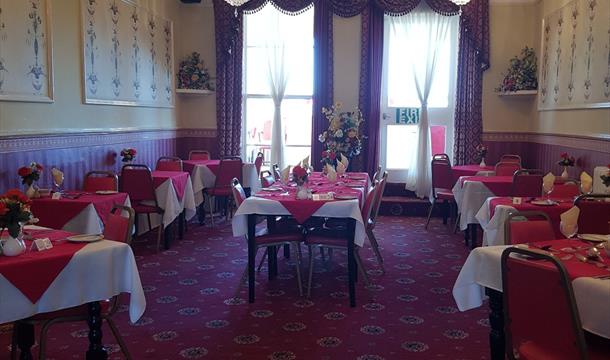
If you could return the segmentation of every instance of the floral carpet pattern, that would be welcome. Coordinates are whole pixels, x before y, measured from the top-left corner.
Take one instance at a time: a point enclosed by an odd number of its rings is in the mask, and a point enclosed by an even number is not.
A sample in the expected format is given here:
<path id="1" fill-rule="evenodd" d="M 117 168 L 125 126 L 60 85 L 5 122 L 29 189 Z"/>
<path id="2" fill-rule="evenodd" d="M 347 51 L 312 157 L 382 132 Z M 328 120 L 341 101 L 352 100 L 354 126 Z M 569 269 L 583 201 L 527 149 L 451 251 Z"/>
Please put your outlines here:
<path id="1" fill-rule="evenodd" d="M 357 287 L 357 308 L 349 308 L 345 253 L 335 250 L 330 261 L 327 253 L 324 261 L 316 249 L 311 299 L 298 296 L 294 259 L 286 260 L 280 253 L 278 277 L 269 282 L 265 266 L 257 275 L 256 300 L 252 305 L 247 302 L 247 288 L 240 280 L 246 265 L 247 251 L 245 239 L 232 237 L 230 224 L 223 224 L 212 228 L 191 224 L 184 240 L 175 241 L 171 249 L 157 254 L 153 251 L 155 234 L 135 240 L 133 245 L 147 299 L 147 311 L 136 324 L 129 323 L 126 306 L 122 305 L 115 319 L 133 359 L 353 359 L 364 360 L 397 359 L 488 359 L 488 310 L 484 307 L 462 313 L 456 308 L 451 292 L 453 284 L 468 253 L 461 235 L 454 235 L 436 219 L 426 232 L 423 218 L 380 217 L 375 231 L 385 260 L 385 274 L 379 269 L 369 248 L 360 251 L 372 284 L 367 290 L 361 277 Z M 55 325 L 50 329 L 47 351 L 47 359 L 82 359 L 87 345 L 87 327 L 85 323 Z M 108 327 L 103 325 L 104 343 L 111 352 L 110 359 L 123 359 L 122 354 Z M 0 359 L 9 359 L 10 327 L 0 326 Z M 305 286 L 308 272 L 308 252 L 303 245 L 302 275 Z M 122 303 L 127 305 L 128 295 L 122 295 Z M 33 351 L 36 357 L 38 348 L 34 346 Z"/>

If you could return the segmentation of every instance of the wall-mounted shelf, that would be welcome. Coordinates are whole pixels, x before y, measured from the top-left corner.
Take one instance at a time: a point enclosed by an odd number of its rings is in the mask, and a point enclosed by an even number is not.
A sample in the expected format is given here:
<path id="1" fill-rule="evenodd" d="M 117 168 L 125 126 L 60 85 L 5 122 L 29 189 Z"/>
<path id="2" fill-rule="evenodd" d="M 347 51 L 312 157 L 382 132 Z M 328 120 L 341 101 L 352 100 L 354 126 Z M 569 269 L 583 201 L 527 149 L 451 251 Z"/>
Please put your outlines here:
<path id="1" fill-rule="evenodd" d="M 176 89 L 176 93 L 179 94 L 191 95 L 204 96 L 210 95 L 215 93 L 214 91 L 210 90 L 187 89 Z"/>
<path id="2" fill-rule="evenodd" d="M 502 92 L 498 93 L 498 96 L 533 96 L 537 95 L 538 91 L 536 90 L 517 90 L 519 91 L 509 92 Z"/>

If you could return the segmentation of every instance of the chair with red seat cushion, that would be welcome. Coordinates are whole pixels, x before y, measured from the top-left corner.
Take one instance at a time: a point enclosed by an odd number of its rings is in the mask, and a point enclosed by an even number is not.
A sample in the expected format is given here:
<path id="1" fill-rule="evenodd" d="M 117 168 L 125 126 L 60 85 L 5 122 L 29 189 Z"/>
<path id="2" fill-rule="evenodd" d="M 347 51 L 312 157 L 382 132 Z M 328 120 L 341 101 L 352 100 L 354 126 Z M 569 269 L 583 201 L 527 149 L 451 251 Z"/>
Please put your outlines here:
<path id="1" fill-rule="evenodd" d="M 573 198 L 580 195 L 580 188 L 578 183 L 574 181 L 567 181 L 561 184 L 555 184 L 552 191 L 551 195 L 556 198 Z"/>
<path id="2" fill-rule="evenodd" d="M 454 183 L 451 165 L 448 158 L 438 158 L 432 160 L 431 166 L 432 174 L 432 204 L 430 207 L 425 228 L 427 230 L 431 217 L 432 213 L 439 199 L 444 203 L 443 217 L 443 224 L 447 223 L 451 207 L 455 204 L 455 199 L 451 189 L 453 188 Z"/>
<path id="3" fill-rule="evenodd" d="M 88 305 L 84 304 L 56 311 L 41 313 L 20 321 L 26 324 L 42 326 L 39 341 L 39 359 L 45 359 L 45 354 L 48 329 L 53 325 L 58 323 L 73 322 L 86 322 L 89 317 Z M 118 205 L 114 205 L 106 221 L 104 229 L 104 238 L 111 240 L 130 244 L 132 231 L 135 219 L 135 212 L 129 207 Z M 126 345 L 112 318 L 118 308 L 118 295 L 104 301 L 100 301 L 100 311 L 102 320 L 106 320 L 123 353 L 127 359 L 131 359 Z M 17 332 L 18 326 L 14 326 L 14 330 L 11 357 L 16 360 L 17 342 L 18 336 Z"/>
<path id="4" fill-rule="evenodd" d="M 156 170 L 161 171 L 183 171 L 183 162 L 179 157 L 175 157 L 163 156 L 165 157 L 160 157 L 157 161 L 156 166 Z"/>
<path id="5" fill-rule="evenodd" d="M 209 188 L 204 188 L 204 195 L 207 195 L 209 204 L 211 223 L 212 228 L 214 225 L 214 218 L 212 197 L 223 198 L 225 199 L 225 207 L 227 214 L 230 212 L 229 205 L 229 201 L 232 197 L 232 180 L 235 178 L 241 182 L 242 176 L 242 160 L 238 157 L 233 157 L 229 158 L 223 158 L 220 162 L 218 173 L 216 177 L 214 186 Z"/>
<path id="6" fill-rule="evenodd" d="M 541 171 L 537 170 L 518 170 L 513 173 L 512 191 L 511 193 L 513 197 L 538 197 L 541 195 L 542 191 L 543 176 Z"/>
<path id="7" fill-rule="evenodd" d="M 363 211 L 363 219 L 365 223 L 365 230 L 374 253 L 383 273 L 386 273 L 383 264 L 383 259 L 377 239 L 373 231 L 376 225 L 376 220 L 380 207 L 386 185 L 387 184 L 388 172 L 384 171 L 375 187 L 376 192 L 371 206 L 369 218 L 364 217 L 366 215 Z M 366 202 L 363 207 L 363 210 L 367 207 Z"/>
<path id="8" fill-rule="evenodd" d="M 521 169 L 521 167 L 520 163 L 512 162 L 500 162 L 496 164 L 495 169 L 495 175 L 498 176 L 513 176 L 515 172 Z"/>
<path id="9" fill-rule="evenodd" d="M 610 231 L 610 195 L 602 194 L 592 194 L 590 195 L 582 195 L 577 198 L 574 203 L 580 210 L 578 221 L 578 233 L 601 234 L 608 234 Z"/>
<path id="10" fill-rule="evenodd" d="M 264 154 L 261 152 L 260 151 L 257 155 L 257 156 L 254 163 L 256 170 L 257 174 L 260 174 L 261 172 L 261 168 L 263 164 L 264 160 Z"/>
<path id="11" fill-rule="evenodd" d="M 511 154 L 505 154 L 503 155 L 502 155 L 499 162 L 517 163 L 521 166 L 522 163 L 521 158 L 519 155 Z"/>
<path id="12" fill-rule="evenodd" d="M 509 359 L 532 360 L 608 359 L 608 353 L 604 353 L 595 347 L 597 344 L 587 343 L 582 327 L 571 282 L 564 267 L 558 259 L 543 252 L 511 247 L 504 250 L 501 258 L 504 317 L 506 345 L 506 354 Z"/>
<path id="13" fill-rule="evenodd" d="M 539 241 L 553 240 L 557 238 L 551 222 L 547 214 L 540 211 L 525 211 L 521 212 L 511 212 L 506 220 L 504 227 L 506 245 L 517 244 Z"/>
<path id="14" fill-rule="evenodd" d="M 150 214 L 158 214 L 162 216 L 164 212 L 158 205 L 155 193 L 155 189 L 150 168 L 145 165 L 139 164 L 129 164 L 123 166 L 121 173 L 120 184 L 121 192 L 125 192 L 129 195 L 132 207 L 136 214 L 135 221 L 136 233 L 138 228 L 138 215 L 142 214 L 146 214 L 148 222 L 148 229 L 151 230 L 151 221 Z M 161 221 L 158 228 L 157 251 L 159 250 L 164 229 L 163 222 Z"/>
<path id="15" fill-rule="evenodd" d="M 277 249 L 284 245 L 292 245 L 292 249 L 296 249 L 297 255 L 297 260 L 296 269 L 299 293 L 302 297 L 302 286 L 300 268 L 301 257 L 299 244 L 303 239 L 303 232 L 299 229 L 285 231 L 274 228 L 272 229 L 265 229 L 256 233 L 253 242 L 248 241 L 248 246 L 253 245 L 253 256 L 248 258 L 248 263 L 243 275 L 242 279 L 248 278 L 249 286 L 253 288 L 254 284 L 254 276 L 255 264 L 254 260 L 259 248 L 265 248 L 267 254 L 270 254 L 270 264 L 276 260 Z M 239 206 L 246 200 L 246 195 L 244 190 L 237 178 L 233 178 L 231 182 L 231 190 L 234 202 Z M 272 276 L 272 272 L 269 268 L 270 279 Z M 250 302 L 254 301 L 254 297 L 250 297 Z M 250 273 L 252 277 L 248 276 Z"/>
<path id="16" fill-rule="evenodd" d="M 443 153 L 438 153 L 440 154 L 434 154 L 433 156 L 433 160 L 445 160 L 449 162 L 450 162 L 449 156 L 447 154 Z"/>
<path id="17" fill-rule="evenodd" d="M 86 174 L 84 179 L 83 190 L 86 192 L 109 191 L 118 191 L 118 177 L 115 173 L 108 171 L 91 171 Z"/>
<path id="18" fill-rule="evenodd" d="M 211 158 L 210 152 L 206 150 L 191 150 L 189 153 L 189 160 L 210 160 Z"/>

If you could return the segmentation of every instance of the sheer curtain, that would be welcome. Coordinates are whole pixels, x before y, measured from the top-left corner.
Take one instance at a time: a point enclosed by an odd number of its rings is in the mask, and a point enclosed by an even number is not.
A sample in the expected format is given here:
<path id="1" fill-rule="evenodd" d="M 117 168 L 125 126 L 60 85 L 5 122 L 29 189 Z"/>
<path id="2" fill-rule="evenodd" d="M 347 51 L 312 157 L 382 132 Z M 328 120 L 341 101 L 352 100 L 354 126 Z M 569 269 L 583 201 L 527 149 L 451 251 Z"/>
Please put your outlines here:
<path id="1" fill-rule="evenodd" d="M 437 67 L 438 61 L 450 29 L 452 18 L 447 16 L 439 15 L 423 4 L 412 12 L 403 16 L 390 18 L 391 30 L 397 38 L 404 38 L 413 50 L 410 56 L 411 69 L 404 69 L 410 71 L 414 80 L 416 93 L 421 107 L 415 150 L 405 154 L 409 158 L 409 162 L 406 184 L 407 189 L 415 192 L 417 196 L 421 198 L 431 195 L 431 170 L 430 166 L 431 154 L 430 125 L 428 115 L 428 99 L 434 83 L 434 76 L 438 71 Z"/>

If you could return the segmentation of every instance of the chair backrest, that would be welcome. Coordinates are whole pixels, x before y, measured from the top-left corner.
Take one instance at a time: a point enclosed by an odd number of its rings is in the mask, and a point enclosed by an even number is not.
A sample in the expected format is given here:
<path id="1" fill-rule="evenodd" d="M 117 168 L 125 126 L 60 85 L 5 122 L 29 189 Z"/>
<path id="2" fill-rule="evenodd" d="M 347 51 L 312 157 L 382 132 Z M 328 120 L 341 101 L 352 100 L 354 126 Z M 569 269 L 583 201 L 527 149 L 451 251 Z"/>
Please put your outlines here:
<path id="1" fill-rule="evenodd" d="M 582 195 L 577 198 L 574 203 L 580 210 L 578 222 L 578 233 L 608 234 L 610 231 L 610 194 L 592 194 L 590 195 Z"/>
<path id="2" fill-rule="evenodd" d="M 387 171 L 384 171 L 383 174 L 378 182 L 375 187 L 376 192 L 373 206 L 371 210 L 371 214 L 370 218 L 372 222 L 375 222 L 376 218 L 378 214 L 384 191 L 387 183 L 388 173 Z M 367 221 L 363 219 L 365 222 Z"/>
<path id="3" fill-rule="evenodd" d="M 517 197 L 537 197 L 541 195 L 542 191 L 543 176 L 542 173 L 537 170 L 518 170 L 513 173 L 512 192 L 512 196 Z"/>
<path id="4" fill-rule="evenodd" d="M 434 154 L 432 158 L 432 160 L 445 160 L 450 163 L 450 160 L 448 155 L 444 153 L 440 153 L 438 154 Z"/>
<path id="5" fill-rule="evenodd" d="M 165 171 L 183 171 L 183 164 L 182 160 L 178 157 L 172 157 L 166 156 L 164 157 L 160 157 L 157 161 L 156 166 L 156 170 Z"/>
<path id="6" fill-rule="evenodd" d="M 580 187 L 578 183 L 570 180 L 565 182 L 562 184 L 555 184 L 552 193 L 553 197 L 562 198 L 572 198 L 580 195 Z"/>
<path id="7" fill-rule="evenodd" d="M 232 193 L 234 198 L 235 203 L 238 207 L 245 201 L 246 197 L 245 191 L 237 178 L 233 178 L 231 182 Z"/>
<path id="8" fill-rule="evenodd" d="M 496 164 L 495 169 L 495 175 L 498 176 L 513 176 L 515 172 L 521 169 L 521 165 L 519 163 L 513 162 L 500 162 Z"/>
<path id="9" fill-rule="evenodd" d="M 377 167 L 377 169 L 372 178 L 371 181 L 375 182 L 376 180 L 379 181 L 382 174 L 382 168 L 379 164 Z"/>
<path id="10" fill-rule="evenodd" d="M 433 196 L 436 196 L 436 189 L 452 189 L 454 185 L 454 182 L 451 165 L 448 159 L 433 159 L 431 163 Z"/>
<path id="11" fill-rule="evenodd" d="M 118 191 L 118 177 L 115 173 L 108 171 L 91 171 L 86 174 L 84 179 L 83 190 L 87 192 L 106 191 Z"/>
<path id="12" fill-rule="evenodd" d="M 143 201 L 156 201 L 154 185 L 150 168 L 148 166 L 141 164 L 129 164 L 122 167 L 119 185 L 120 191 L 123 192 L 128 193 L 130 200 L 138 202 Z"/>
<path id="13" fill-rule="evenodd" d="M 107 218 L 106 221 L 103 233 L 105 239 L 131 244 L 132 234 L 135 218 L 135 211 L 130 207 L 119 205 L 114 205 Z"/>
<path id="14" fill-rule="evenodd" d="M 191 150 L 189 153 L 189 160 L 210 160 L 211 158 L 210 152 L 206 150 Z"/>
<path id="15" fill-rule="evenodd" d="M 377 196 L 377 192 L 379 188 L 379 181 L 374 180 L 372 186 L 368 190 L 364 199 L 364 203 L 361 210 L 361 215 L 363 220 L 366 224 L 371 217 L 375 203 L 375 200 Z"/>
<path id="16" fill-rule="evenodd" d="M 267 188 L 275 183 L 275 178 L 270 171 L 266 170 L 260 173 L 261 185 L 263 188 Z"/>
<path id="17" fill-rule="evenodd" d="M 261 152 L 259 152 L 254 162 L 257 173 L 258 174 L 260 174 L 262 165 L 264 160 L 264 154 Z"/>
<path id="18" fill-rule="evenodd" d="M 235 178 L 241 182 L 242 176 L 242 162 L 241 158 L 237 157 L 235 158 L 225 159 L 223 158 L 220 162 L 218 174 L 217 174 L 214 187 L 217 188 L 227 188 L 232 185 L 232 180 Z"/>
<path id="19" fill-rule="evenodd" d="M 506 351 L 510 359 L 514 359 L 516 353 L 523 356 L 527 349 L 536 349 L 537 354 L 527 359 L 587 359 L 585 341 L 571 283 L 563 266 L 558 260 L 542 252 L 511 247 L 504 251 L 501 258 Z"/>
<path id="20" fill-rule="evenodd" d="M 275 181 L 279 181 L 281 178 L 281 173 L 278 164 L 273 164 L 272 169 L 273 172 L 272 172 L 275 179 Z"/>
<path id="21" fill-rule="evenodd" d="M 505 154 L 503 155 L 502 155 L 499 162 L 506 162 L 517 163 L 521 166 L 522 160 L 521 162 L 521 158 L 519 155 L 511 154 Z"/>
<path id="22" fill-rule="evenodd" d="M 557 237 L 553 228 L 551 221 L 546 213 L 538 211 L 524 211 L 522 212 L 511 212 L 504 224 L 505 240 L 505 245 L 518 244 L 539 241 L 553 240 Z"/>

